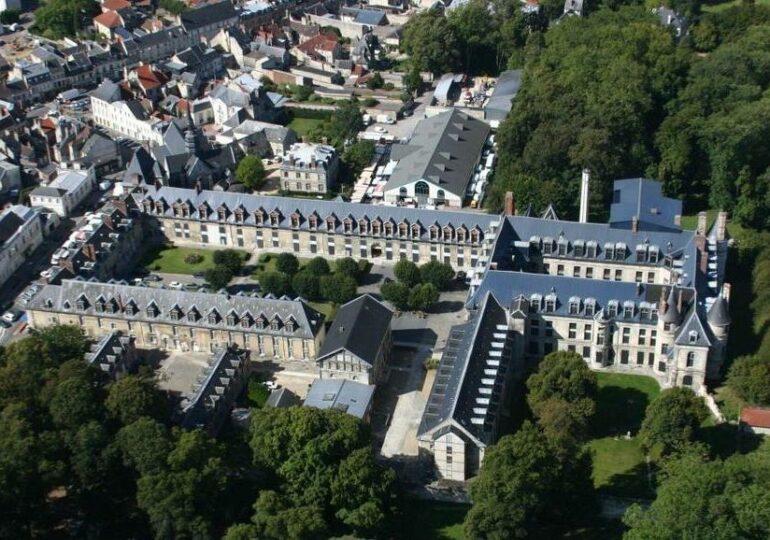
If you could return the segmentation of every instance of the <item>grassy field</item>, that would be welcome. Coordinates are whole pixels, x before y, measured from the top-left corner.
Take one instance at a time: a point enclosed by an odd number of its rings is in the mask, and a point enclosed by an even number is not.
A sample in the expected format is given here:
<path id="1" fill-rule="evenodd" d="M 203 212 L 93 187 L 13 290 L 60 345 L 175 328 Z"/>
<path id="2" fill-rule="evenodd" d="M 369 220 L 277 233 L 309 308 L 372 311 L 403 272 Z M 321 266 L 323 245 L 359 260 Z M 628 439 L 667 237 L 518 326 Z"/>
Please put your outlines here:
<path id="1" fill-rule="evenodd" d="M 334 317 L 338 308 L 329 302 L 307 302 L 310 306 L 325 315 L 327 321 L 331 321 Z M 271 256 L 267 262 L 259 262 L 255 265 L 255 269 L 252 275 L 252 279 L 258 281 L 259 274 L 266 271 L 277 271 L 276 264 L 276 258 L 275 254 L 270 254 Z M 298 257 L 300 269 L 306 265 L 311 259 L 307 258 Z"/>
<path id="2" fill-rule="evenodd" d="M 594 484 L 602 492 L 617 496 L 640 497 L 648 497 L 652 494 L 647 478 L 647 468 L 644 454 L 635 435 L 641 425 L 647 405 L 660 393 L 659 384 L 652 378 L 634 375 L 602 373 L 598 373 L 599 391 L 597 413 L 593 421 L 593 438 L 588 444 L 594 454 Z M 629 431 L 633 436 L 629 439 L 624 438 Z"/>
<path id="3" fill-rule="evenodd" d="M 313 129 L 321 125 L 325 121 L 324 119 L 308 118 L 302 118 L 296 117 L 291 120 L 287 126 L 295 131 L 301 137 L 305 136 Z"/>
<path id="4" fill-rule="evenodd" d="M 197 272 L 204 271 L 214 266 L 213 259 L 214 250 L 167 246 L 160 246 L 147 253 L 142 262 L 142 266 L 153 272 L 185 274 L 193 274 Z M 185 263 L 185 258 L 192 254 L 197 254 L 203 257 L 201 262 L 194 264 Z"/>
<path id="5" fill-rule="evenodd" d="M 406 539 L 435 540 L 460 540 L 464 539 L 462 524 L 469 507 L 465 505 L 459 504 L 414 500 L 408 500 L 405 505 L 403 527 L 398 537 Z"/>

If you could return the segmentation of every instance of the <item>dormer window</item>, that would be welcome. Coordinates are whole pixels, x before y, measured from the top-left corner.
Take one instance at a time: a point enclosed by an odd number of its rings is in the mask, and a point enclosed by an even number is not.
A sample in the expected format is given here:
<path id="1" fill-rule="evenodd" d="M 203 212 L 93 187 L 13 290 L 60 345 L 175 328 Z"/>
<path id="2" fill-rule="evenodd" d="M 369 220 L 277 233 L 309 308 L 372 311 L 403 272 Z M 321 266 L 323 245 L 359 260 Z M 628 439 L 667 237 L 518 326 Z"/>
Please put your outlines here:
<path id="1" fill-rule="evenodd" d="M 530 312 L 535 313 L 539 312 L 541 310 L 542 298 L 541 296 L 536 294 L 531 296 L 530 301 Z"/>
<path id="2" fill-rule="evenodd" d="M 580 311 L 580 299 L 576 297 L 572 297 L 569 301 L 569 314 L 572 315 L 578 315 Z"/>
<path id="3" fill-rule="evenodd" d="M 465 228 L 463 227 L 462 227 L 456 231 L 457 241 L 458 242 L 463 244 L 466 240 L 467 236 L 467 232 Z"/>
<path id="4" fill-rule="evenodd" d="M 248 328 L 252 325 L 253 321 L 252 316 L 247 313 L 240 319 L 240 324 L 242 328 Z"/>
<path id="5" fill-rule="evenodd" d="M 259 209 L 254 212 L 254 216 L 256 224 L 258 225 L 262 225 L 264 224 L 265 214 L 262 210 Z"/>
<path id="6" fill-rule="evenodd" d="M 366 220 L 361 218 L 358 222 L 359 229 L 359 233 L 362 234 L 367 234 L 368 230 L 368 224 Z"/>
<path id="7" fill-rule="evenodd" d="M 119 310 L 119 306 L 117 301 L 113 298 L 107 303 L 107 307 L 106 309 L 111 313 L 117 313 Z"/>
<path id="8" fill-rule="evenodd" d="M 300 224 L 301 215 L 300 214 L 295 212 L 290 217 L 291 223 L 291 227 L 294 228 L 299 228 Z"/>
<path id="9" fill-rule="evenodd" d="M 617 317 L 618 311 L 618 304 L 616 300 L 611 300 L 607 305 L 607 311 L 608 317 L 612 318 Z"/>
<path id="10" fill-rule="evenodd" d="M 422 228 L 421 227 L 418 223 L 416 223 L 412 225 L 411 230 L 411 235 L 413 239 L 419 238 L 420 237 Z"/>
<path id="11" fill-rule="evenodd" d="M 281 328 L 282 322 L 279 317 L 275 316 L 272 320 L 270 324 L 271 330 L 276 331 L 280 330 Z"/>
<path id="12" fill-rule="evenodd" d="M 105 310 L 105 304 L 106 304 L 104 299 L 100 297 L 96 301 L 94 306 L 96 312 L 103 313 Z"/>
<path id="13" fill-rule="evenodd" d="M 182 316 L 182 312 L 178 306 L 174 306 L 169 313 L 171 320 L 176 321 L 180 320 Z"/>
<path id="14" fill-rule="evenodd" d="M 196 322 L 199 320 L 200 316 L 199 311 L 198 313 L 197 309 L 193 308 L 187 314 L 187 320 L 190 322 Z"/>
<path id="15" fill-rule="evenodd" d="M 453 230 L 451 226 L 445 226 L 443 229 L 443 239 L 446 241 L 451 241 L 453 238 Z"/>
<path id="16" fill-rule="evenodd" d="M 652 309 L 650 305 L 646 303 L 642 303 L 641 305 L 640 303 L 640 318 L 643 320 L 650 320 L 652 317 Z"/>
<path id="17" fill-rule="evenodd" d="M 309 216 L 308 221 L 308 225 L 310 229 L 311 230 L 315 230 L 317 229 L 318 221 L 318 216 L 314 214 L 313 214 Z"/>
<path id="18" fill-rule="evenodd" d="M 244 221 L 244 212 L 241 208 L 237 208 L 235 212 L 235 219 L 236 223 L 243 223 Z"/>
<path id="19" fill-rule="evenodd" d="M 635 310 L 635 308 L 634 304 L 629 302 L 625 302 L 623 308 L 623 315 L 625 319 L 633 318 Z"/>
<path id="20" fill-rule="evenodd" d="M 585 300 L 584 307 L 584 312 L 586 316 L 594 316 L 596 306 L 594 298 L 590 298 Z"/>
<path id="21" fill-rule="evenodd" d="M 255 322 L 256 327 L 259 329 L 265 329 L 267 323 L 266 318 L 262 315 L 260 315 Z"/>
<path id="22" fill-rule="evenodd" d="M 646 262 L 647 256 L 647 249 L 645 245 L 637 245 L 636 248 L 636 262 L 641 263 Z"/>
<path id="23" fill-rule="evenodd" d="M 688 335 L 688 339 L 690 344 L 696 344 L 699 336 L 697 331 L 690 331 Z"/>
<path id="24" fill-rule="evenodd" d="M 604 255 L 606 260 L 610 260 L 614 259 L 615 248 L 613 243 L 606 243 L 604 246 Z"/>
<path id="25" fill-rule="evenodd" d="M 343 221 L 343 229 L 344 233 L 348 234 L 352 232 L 353 223 L 352 219 L 346 217 Z"/>
<path id="26" fill-rule="evenodd" d="M 296 328 L 296 321 L 292 318 L 290 318 L 286 323 L 286 327 L 287 331 L 292 332 L 294 332 Z"/>
<path id="27" fill-rule="evenodd" d="M 382 224 L 380 220 L 375 220 L 372 224 L 372 234 L 375 235 L 380 235 L 382 232 Z"/>
<path id="28" fill-rule="evenodd" d="M 568 241 L 562 237 L 560 237 L 558 241 L 557 247 L 559 256 L 566 256 L 567 252 L 568 245 Z"/>
<path id="29" fill-rule="evenodd" d="M 225 221 L 227 218 L 228 211 L 227 206 L 223 205 L 218 208 L 217 213 L 218 211 L 218 220 L 221 221 Z"/>
<path id="30" fill-rule="evenodd" d="M 136 304 L 132 301 L 130 301 L 125 307 L 125 313 L 130 316 L 134 315 L 138 312 L 138 308 Z"/>
<path id="31" fill-rule="evenodd" d="M 214 324 L 218 324 L 220 319 L 218 312 L 214 309 L 208 314 L 207 319 L 208 323 L 213 325 Z"/>
<path id="32" fill-rule="evenodd" d="M 474 228 L 471 232 L 471 243 L 475 243 L 473 244 L 479 243 L 481 238 L 481 234 L 479 230 Z"/>
<path id="33" fill-rule="evenodd" d="M 280 215 L 277 211 L 273 211 L 270 215 L 270 222 L 271 226 L 276 227 L 279 225 L 280 221 Z"/>
<path id="34" fill-rule="evenodd" d="M 208 217 L 208 207 L 204 204 L 205 205 L 201 205 L 198 209 L 199 214 L 201 219 L 207 219 Z"/>
<path id="35" fill-rule="evenodd" d="M 392 237 L 394 233 L 394 224 L 391 222 L 386 222 L 384 226 L 385 234 L 387 236 Z"/>
<path id="36" fill-rule="evenodd" d="M 430 227 L 430 239 L 431 241 L 435 241 L 439 239 L 439 231 L 440 229 L 436 226 L 435 225 Z"/>
<path id="37" fill-rule="evenodd" d="M 82 295 L 77 299 L 76 304 L 76 308 L 81 311 L 82 311 L 86 310 L 89 306 L 88 299 L 84 296 Z"/>
<path id="38" fill-rule="evenodd" d="M 157 306 L 153 303 L 151 303 L 146 309 L 146 315 L 151 318 L 156 318 L 159 314 L 159 310 Z"/>
<path id="39" fill-rule="evenodd" d="M 625 243 L 620 242 L 615 245 L 615 260 L 623 261 L 626 257 L 626 252 L 627 248 Z"/>
<path id="40" fill-rule="evenodd" d="M 163 201 L 160 201 L 160 200 L 155 202 L 155 210 L 156 214 L 162 214 L 164 211 L 164 205 Z"/>
<path id="41" fill-rule="evenodd" d="M 189 204 L 185 203 L 183 203 L 180 207 L 182 212 L 182 216 L 185 217 L 189 217 L 190 215 L 190 208 Z"/>
<path id="42" fill-rule="evenodd" d="M 648 255 L 648 259 L 649 263 L 653 264 L 657 264 L 660 258 L 660 251 L 658 247 L 656 246 L 652 246 L 649 248 Z"/>
<path id="43" fill-rule="evenodd" d="M 236 325 L 238 321 L 238 317 L 237 316 L 234 312 L 230 312 L 227 316 L 227 324 L 231 326 L 235 326 Z"/>
<path id="44" fill-rule="evenodd" d="M 543 245 L 542 250 L 544 255 L 552 255 L 554 246 L 554 242 L 553 238 L 549 237 L 545 237 L 543 240 Z"/>
<path id="45" fill-rule="evenodd" d="M 548 295 L 545 299 L 545 311 L 549 313 L 552 313 L 556 311 L 556 307 L 557 299 L 555 295 Z"/>
<path id="46" fill-rule="evenodd" d="M 408 225 L 405 223 L 401 223 L 399 226 L 399 237 L 404 238 L 407 236 L 408 232 Z"/>
<path id="47" fill-rule="evenodd" d="M 585 245 L 583 241 L 581 240 L 576 240 L 573 247 L 575 257 L 584 257 L 585 253 Z"/>
<path id="48" fill-rule="evenodd" d="M 586 256 L 589 258 L 596 258 L 598 250 L 598 246 L 597 242 L 593 241 L 589 241 L 586 245 Z"/>

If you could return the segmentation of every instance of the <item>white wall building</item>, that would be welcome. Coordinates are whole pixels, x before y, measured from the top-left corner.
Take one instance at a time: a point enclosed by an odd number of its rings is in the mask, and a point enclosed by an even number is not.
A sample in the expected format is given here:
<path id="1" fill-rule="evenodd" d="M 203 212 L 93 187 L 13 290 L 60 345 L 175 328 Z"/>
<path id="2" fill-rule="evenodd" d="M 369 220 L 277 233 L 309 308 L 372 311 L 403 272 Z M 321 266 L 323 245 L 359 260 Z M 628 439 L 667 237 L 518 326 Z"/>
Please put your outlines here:
<path id="1" fill-rule="evenodd" d="M 146 141 L 162 145 L 162 134 L 158 126 L 161 122 L 156 118 L 150 118 L 138 102 L 130 101 L 124 101 L 121 97 L 120 89 L 118 85 L 109 80 L 105 80 L 98 88 L 91 93 L 91 104 L 94 123 L 105 128 L 137 141 Z"/>
<path id="2" fill-rule="evenodd" d="M 37 188 L 30 193 L 31 205 L 44 207 L 50 209 L 62 217 L 66 217 L 86 199 L 96 186 L 96 179 L 93 166 L 87 170 L 57 169 L 57 176 L 48 184 Z"/>
<path id="3" fill-rule="evenodd" d="M 23 263 L 33 250 L 42 243 L 43 235 L 42 219 L 40 210 L 20 205 L 14 205 L 0 213 L 0 285 L 4 284 L 7 280 Z"/>

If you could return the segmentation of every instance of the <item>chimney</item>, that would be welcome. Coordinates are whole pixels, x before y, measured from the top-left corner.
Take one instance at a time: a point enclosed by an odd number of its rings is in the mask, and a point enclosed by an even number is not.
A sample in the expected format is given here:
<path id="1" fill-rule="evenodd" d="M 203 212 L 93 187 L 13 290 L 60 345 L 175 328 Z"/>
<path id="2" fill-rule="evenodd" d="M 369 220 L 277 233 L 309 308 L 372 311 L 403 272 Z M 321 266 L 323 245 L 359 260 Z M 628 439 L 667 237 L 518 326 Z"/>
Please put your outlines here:
<path id="1" fill-rule="evenodd" d="M 581 183 L 580 199 L 579 222 L 584 223 L 588 222 L 588 214 L 590 185 L 590 171 L 588 168 L 584 168 L 582 172 Z"/>
<path id="2" fill-rule="evenodd" d="M 515 202 L 513 194 L 511 191 L 505 193 L 504 210 L 504 215 L 511 216 L 515 215 Z"/>
<path id="3" fill-rule="evenodd" d="M 733 286 L 728 283 L 725 283 L 722 287 L 722 298 L 726 299 L 728 304 L 730 303 L 730 292 L 733 287 Z"/>
<path id="4" fill-rule="evenodd" d="M 701 236 L 705 236 L 706 232 L 707 222 L 707 214 L 704 210 L 698 213 L 697 220 L 697 226 L 696 233 Z"/>
<path id="5" fill-rule="evenodd" d="M 674 217 L 674 225 L 678 227 L 681 227 L 681 216 L 680 214 L 676 214 Z"/>
<path id="6" fill-rule="evenodd" d="M 637 216 L 633 216 L 631 222 L 631 231 L 635 233 L 638 232 L 639 226 L 639 221 Z"/>
<path id="7" fill-rule="evenodd" d="M 724 241 L 726 237 L 727 212 L 723 211 L 719 211 L 717 216 L 716 227 L 716 235 L 717 241 Z"/>
<path id="8" fill-rule="evenodd" d="M 683 297 L 683 292 L 680 288 L 677 300 L 677 308 L 680 315 L 681 317 L 682 313 Z"/>
<path id="9" fill-rule="evenodd" d="M 659 305 L 659 312 L 661 316 L 665 314 L 668 309 L 667 298 L 667 294 L 666 287 L 662 287 L 661 290 Z"/>

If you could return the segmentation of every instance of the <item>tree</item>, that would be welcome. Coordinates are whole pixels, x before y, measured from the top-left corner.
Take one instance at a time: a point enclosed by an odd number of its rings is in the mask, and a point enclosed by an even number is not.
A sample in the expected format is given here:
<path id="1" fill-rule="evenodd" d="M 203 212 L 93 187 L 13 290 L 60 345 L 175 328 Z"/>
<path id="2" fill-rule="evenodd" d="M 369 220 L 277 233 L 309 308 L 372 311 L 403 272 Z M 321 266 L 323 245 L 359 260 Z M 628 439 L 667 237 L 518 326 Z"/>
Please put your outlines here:
<path id="1" fill-rule="evenodd" d="M 707 461 L 699 454 L 687 453 L 680 458 L 666 461 L 663 465 L 662 481 L 657 489 L 655 501 L 646 509 L 634 504 L 626 513 L 624 520 L 629 529 L 624 535 L 624 540 L 640 540 L 652 538 L 663 540 L 674 540 L 684 538 L 718 538 L 731 539 L 766 538 L 770 535 L 770 520 L 768 516 L 768 499 L 767 494 L 770 490 L 770 477 L 766 474 L 770 467 L 770 454 L 766 452 L 756 452 L 749 455 L 736 454 L 724 461 L 719 460 Z"/>
<path id="2" fill-rule="evenodd" d="M 355 297 L 357 289 L 357 284 L 355 278 L 337 273 L 336 273 L 331 275 L 322 276 L 320 282 L 320 291 L 322 296 L 333 303 L 339 305 L 346 303 Z"/>
<path id="3" fill-rule="evenodd" d="M 466 538 L 484 538 L 495 539 L 533 537 L 560 537 L 555 532 L 560 526 L 565 528 L 590 516 L 593 505 L 593 494 L 590 490 L 590 459 L 586 468 L 585 454 L 557 454 L 546 437 L 531 423 L 525 422 L 514 435 L 505 436 L 487 450 L 481 471 L 470 489 L 474 505 L 465 517 L 464 530 Z"/>
<path id="4" fill-rule="evenodd" d="M 0 13 L 0 23 L 6 25 L 10 25 L 19 22 L 21 13 L 19 10 L 11 9 L 6 9 Z"/>
<path id="5" fill-rule="evenodd" d="M 166 458 L 173 447 L 167 428 L 159 422 L 150 418 L 144 417 L 120 429 L 115 438 L 117 444 L 122 454 L 124 463 L 135 470 L 141 475 L 148 475 L 163 469 L 166 465 Z"/>
<path id="6" fill-rule="evenodd" d="M 437 75 L 454 71 L 460 67 L 458 41 L 453 29 L 441 10 L 430 9 L 419 13 L 410 18 L 404 28 L 401 43 L 401 50 L 407 54 L 413 67 L 420 71 L 427 71 Z"/>
<path id="7" fill-rule="evenodd" d="M 130 424 L 142 417 L 149 417 L 161 421 L 165 418 L 166 408 L 166 397 L 157 387 L 153 380 L 139 375 L 126 375 L 111 385 L 108 390 L 105 406 L 109 415 L 113 418 L 118 420 L 124 425 Z"/>
<path id="8" fill-rule="evenodd" d="M 327 525 L 320 507 L 311 505 L 303 506 L 294 506 L 282 496 L 274 491 L 265 490 L 260 493 L 254 506 L 253 525 L 238 525 L 231 527 L 226 536 L 226 540 L 251 539 L 257 538 L 269 540 L 311 540 L 316 539 L 320 540 L 328 537 Z"/>
<path id="9" fill-rule="evenodd" d="M 452 269 L 451 265 L 437 261 L 430 261 L 420 266 L 420 278 L 423 283 L 431 283 L 439 290 L 445 290 L 456 273 Z"/>
<path id="10" fill-rule="evenodd" d="M 596 375 L 588 367 L 585 361 L 576 352 L 557 351 L 546 355 L 540 363 L 537 371 L 529 377 L 526 384 L 528 389 L 527 401 L 536 418 L 540 415 L 542 406 L 554 398 L 562 400 L 570 405 L 577 415 L 589 418 L 595 413 L 598 393 L 598 385 Z"/>
<path id="11" fill-rule="evenodd" d="M 495 18 L 490 16 L 489 3 L 484 0 L 473 0 L 456 9 L 450 11 L 447 17 L 448 23 L 457 39 L 459 46 L 463 51 L 462 57 L 463 73 L 495 72 L 498 68 L 496 51 L 498 37 Z"/>
<path id="12" fill-rule="evenodd" d="M 247 188 L 251 190 L 257 190 L 261 189 L 265 182 L 266 172 L 261 158 L 255 155 L 246 155 L 239 162 L 235 172 L 236 178 Z"/>
<path id="13" fill-rule="evenodd" d="M 337 259 L 334 264 L 334 272 L 341 275 L 351 277 L 358 281 L 359 275 L 359 268 L 358 264 L 355 260 L 350 257 L 346 257 L 341 259 Z"/>
<path id="14" fill-rule="evenodd" d="M 204 279 L 210 284 L 213 289 L 218 290 L 226 288 L 229 283 L 233 278 L 233 274 L 229 268 L 225 266 L 218 265 L 208 269 L 204 273 Z"/>
<path id="15" fill-rule="evenodd" d="M 727 378 L 727 385 L 736 395 L 741 400 L 751 405 L 766 406 L 770 405 L 770 358 L 754 356 L 744 356 L 735 360 L 730 368 Z"/>
<path id="16" fill-rule="evenodd" d="M 679 447 L 694 440 L 700 425 L 707 416 L 708 412 L 701 398 L 695 395 L 691 389 L 682 387 L 666 389 L 653 401 L 648 405 L 640 432 L 643 446 L 649 450 L 655 445 L 661 445 L 663 454 L 667 454 Z"/>
<path id="17" fill-rule="evenodd" d="M 282 252 L 276 257 L 276 270 L 292 276 L 299 270 L 299 261 L 296 256 L 290 253 Z"/>
<path id="18" fill-rule="evenodd" d="M 319 277 L 323 275 L 329 274 L 331 271 L 329 264 L 325 258 L 319 256 L 312 259 L 303 267 L 303 271 L 315 276 Z"/>
<path id="19" fill-rule="evenodd" d="M 410 98 L 414 97 L 419 94 L 423 83 L 422 77 L 418 68 L 413 67 L 402 76 L 402 82 L 404 89 L 409 95 Z"/>
<path id="20" fill-rule="evenodd" d="M 213 262 L 217 265 L 226 267 L 232 275 L 238 275 L 243 265 L 244 258 L 242 253 L 234 249 L 227 249 L 223 250 L 218 250 L 213 253 Z"/>
<path id="21" fill-rule="evenodd" d="M 35 11 L 34 31 L 50 39 L 60 39 L 64 37 L 75 37 L 76 33 L 90 23 L 93 17 L 100 13 L 99 5 L 93 0 L 49 0 Z"/>
<path id="22" fill-rule="evenodd" d="M 395 307 L 401 310 L 405 310 L 409 308 L 409 298 L 410 290 L 408 286 L 403 283 L 392 281 L 382 283 L 380 288 L 380 292 L 384 300 L 391 302 Z"/>
<path id="23" fill-rule="evenodd" d="M 416 264 L 407 260 L 399 260 L 394 267 L 394 274 L 397 280 L 409 287 L 413 287 L 420 283 L 421 277 L 420 270 Z"/>
<path id="24" fill-rule="evenodd" d="M 369 166 L 373 159 L 375 146 L 373 141 L 366 140 L 358 141 L 347 147 L 342 157 L 342 161 L 347 165 L 350 170 L 352 178 L 357 178 L 364 169 Z"/>
<path id="25" fill-rule="evenodd" d="M 432 283 L 422 283 L 414 286 L 409 293 L 409 305 L 411 309 L 419 311 L 426 311 L 439 300 L 439 291 Z"/>
<path id="26" fill-rule="evenodd" d="M 180 0 L 159 0 L 159 7 L 165 10 L 173 15 L 179 15 L 188 9 L 186 4 Z"/>
<path id="27" fill-rule="evenodd" d="M 258 279 L 261 290 L 265 293 L 269 293 L 279 297 L 291 293 L 291 276 L 282 272 L 268 271 L 260 274 Z"/>
<path id="28" fill-rule="evenodd" d="M 101 407 L 99 391 L 94 382 L 86 377 L 73 377 L 60 382 L 56 387 L 49 407 L 51 416 L 56 425 L 64 429 L 75 429 L 81 425 L 100 417 Z"/>
<path id="29" fill-rule="evenodd" d="M 297 273 L 292 279 L 291 284 L 293 291 L 298 295 L 308 300 L 318 300 L 320 297 L 320 280 L 319 276 L 311 273 L 304 268 L 302 271 Z"/>
<path id="30" fill-rule="evenodd" d="M 364 127 L 363 120 L 363 116 L 357 105 L 351 101 L 344 101 L 338 105 L 336 110 L 329 120 L 329 134 L 335 146 L 340 147 L 345 144 L 348 140 L 353 140 L 356 136 Z"/>

